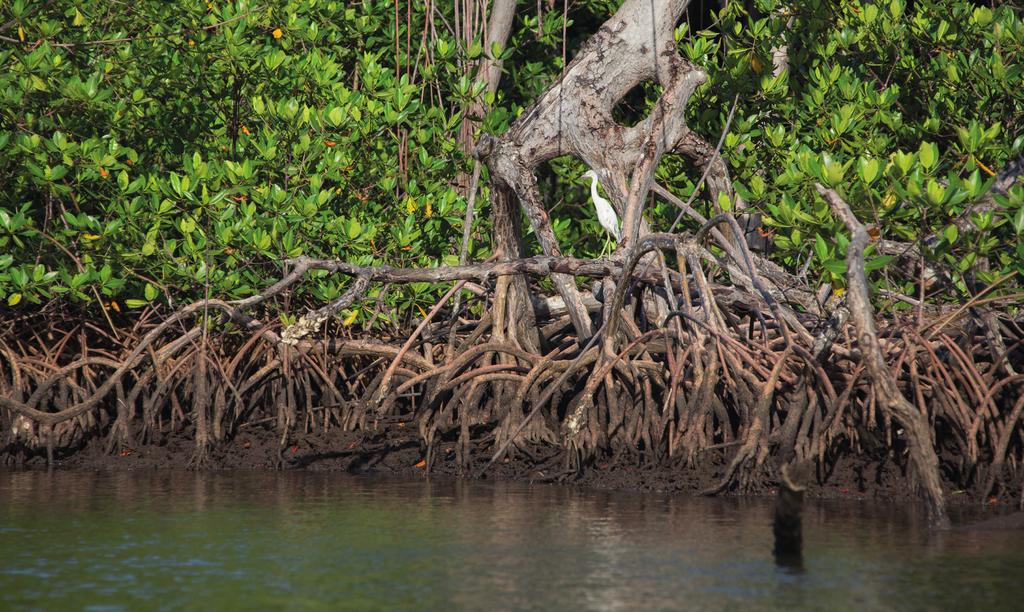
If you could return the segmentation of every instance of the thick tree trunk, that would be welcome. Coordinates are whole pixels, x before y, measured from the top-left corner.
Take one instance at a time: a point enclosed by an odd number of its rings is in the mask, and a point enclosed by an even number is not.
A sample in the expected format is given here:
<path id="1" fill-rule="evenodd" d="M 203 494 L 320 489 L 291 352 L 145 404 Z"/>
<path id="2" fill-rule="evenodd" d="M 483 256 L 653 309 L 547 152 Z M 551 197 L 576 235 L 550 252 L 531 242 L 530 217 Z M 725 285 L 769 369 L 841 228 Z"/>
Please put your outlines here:
<path id="1" fill-rule="evenodd" d="M 510 342 L 530 352 L 539 353 L 540 343 L 535 316 L 525 274 L 498 277 L 493 308 L 493 327 L 495 339 L 500 342 Z M 491 184 L 494 247 L 499 261 L 508 261 L 517 258 L 521 250 L 521 238 L 519 234 L 519 216 L 512 191 L 499 184 Z"/>
<path id="2" fill-rule="evenodd" d="M 501 77 L 502 59 L 490 55 L 494 42 L 504 48 L 511 30 L 516 8 L 517 0 L 493 0 L 484 41 L 485 56 L 477 65 L 475 82 L 485 82 L 483 93 L 474 101 L 462 123 L 460 137 L 466 154 L 471 152 L 479 119 L 487 111 L 483 95 L 496 92 Z M 528 284 L 524 275 L 498 278 L 494 306 L 495 314 L 494 323 L 495 337 L 501 341 L 508 341 L 528 351 L 539 352 L 540 344 Z M 493 246 L 500 262 L 517 258 L 521 252 L 521 238 L 519 234 L 519 217 L 510 191 L 498 184 L 492 184 Z M 467 204 L 460 255 L 460 264 L 466 264 L 478 181 L 480 174 L 480 160 L 476 159 L 470 181 L 464 176 L 459 176 L 459 184 L 467 186 Z"/>
<path id="3" fill-rule="evenodd" d="M 647 231 L 642 215 L 653 173 L 664 153 L 673 151 L 685 154 L 701 166 L 713 166 L 707 180 L 716 202 L 719 190 L 732 194 L 725 165 L 711 146 L 685 125 L 685 106 L 691 94 L 707 78 L 704 72 L 677 53 L 673 30 L 689 0 L 626 0 L 612 18 L 586 43 L 558 81 L 499 138 L 483 138 L 476 152 L 490 167 L 493 185 L 510 190 L 518 199 L 546 255 L 559 255 L 560 249 L 538 191 L 534 171 L 538 164 L 563 155 L 577 156 L 597 172 L 612 203 L 622 219 L 623 234 L 617 254 L 621 255 Z M 612 117 L 612 109 L 634 86 L 655 79 L 664 90 L 652 114 L 633 127 L 619 125 Z M 594 329 L 572 277 L 555 274 L 552 280 L 565 303 L 579 338 L 588 339 Z M 494 198 L 502 190 L 492 189 Z"/>

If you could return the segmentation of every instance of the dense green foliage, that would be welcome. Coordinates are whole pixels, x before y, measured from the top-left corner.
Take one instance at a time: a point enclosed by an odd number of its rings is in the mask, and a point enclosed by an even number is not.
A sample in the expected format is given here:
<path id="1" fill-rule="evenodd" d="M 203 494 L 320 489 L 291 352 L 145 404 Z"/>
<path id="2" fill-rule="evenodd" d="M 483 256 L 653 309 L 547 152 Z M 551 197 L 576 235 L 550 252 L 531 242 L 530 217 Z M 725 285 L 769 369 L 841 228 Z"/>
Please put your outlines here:
<path id="1" fill-rule="evenodd" d="M 457 261 L 465 201 L 457 179 L 470 169 L 458 140 L 462 122 L 481 86 L 473 82 L 473 59 L 497 53 L 506 59 L 506 73 L 478 128 L 498 133 L 557 76 L 563 61 L 615 8 L 613 1 L 591 0 L 572 4 L 564 49 L 560 8 L 541 16 L 522 5 L 507 49 L 461 45 L 449 28 L 455 5 L 442 1 L 427 15 L 424 3 L 360 2 L 312 0 L 175 2 L 138 0 L 129 6 L 97 0 L 44 3 L 14 0 L 0 12 L 0 280 L 1 302 L 15 309 L 56 302 L 117 309 L 193 299 L 207 292 L 226 298 L 245 297 L 278 277 L 283 259 L 303 254 L 406 266 L 430 266 Z M 935 231 L 942 236 L 927 252 L 964 272 L 986 257 L 989 271 L 958 279 L 962 292 L 1024 267 L 1024 189 L 1018 188 L 998 211 L 977 220 L 978 234 L 958 235 L 949 222 L 987 190 L 993 172 L 1024 152 L 1020 129 L 1024 115 L 1024 20 L 1010 7 L 984 8 L 962 1 L 842 3 L 733 2 L 703 30 L 678 27 L 679 48 L 711 76 L 692 104 L 690 126 L 716 141 L 735 95 L 740 101 L 724 150 L 741 194 L 768 215 L 778 259 L 797 271 L 810 259 L 811 275 L 841 283 L 844 232 L 811 189 L 816 180 L 838 187 L 885 238 L 911 241 Z M 596 254 L 602 241 L 575 160 L 555 160 L 541 178 L 561 242 L 571 254 Z M 698 176 L 684 160 L 668 158 L 657 175 L 681 195 L 691 191 Z M 389 294 L 404 313 L 433 296 L 429 286 L 410 286 Z M 320 277 L 308 285 L 311 299 L 328 300 L 344 289 L 341 279 Z M 790 72 L 772 77 L 772 50 L 784 36 L 790 48 Z M 489 250 L 485 196 L 471 252 L 481 258 Z M 655 227 L 663 230 L 675 212 L 658 203 L 650 214 Z M 650 106 L 653 89 L 622 113 L 626 120 Z M 896 275 L 889 281 L 909 292 L 911 280 Z"/>
<path id="2" fill-rule="evenodd" d="M 961 237 L 950 222 L 990 189 L 993 172 L 1024 152 L 1024 63 L 1024 22 L 1008 5 L 995 11 L 965 2 L 916 2 L 910 12 L 903 0 L 873 3 L 820 3 L 821 7 L 754 20 L 735 10 L 724 19 L 720 28 L 735 35 L 725 40 L 701 36 L 685 48 L 692 59 L 710 67 L 722 93 L 712 107 L 714 113 L 727 104 L 728 92 L 739 93 L 742 104 L 724 147 L 738 188 L 748 201 L 767 213 L 775 230 L 775 244 L 790 269 L 801 269 L 808 257 L 823 278 L 841 282 L 846 244 L 843 227 L 812 192 L 816 180 L 841 190 L 864 222 L 874 223 L 884 239 L 913 242 L 937 232 L 943 239 L 927 248 L 927 256 L 964 273 L 982 258 L 989 258 L 989 270 L 967 280 L 986 284 L 1005 274 L 1024 270 L 1024 189 L 1018 188 L 1001 213 L 981 216 L 974 223 L 985 232 Z M 789 36 L 791 73 L 774 78 L 771 73 L 772 50 L 781 36 Z M 890 278 L 912 294 L 910 279 Z M 970 289 L 964 278 L 954 278 L 962 292 Z M 869 268 L 885 265 L 887 257 L 868 262 Z"/>

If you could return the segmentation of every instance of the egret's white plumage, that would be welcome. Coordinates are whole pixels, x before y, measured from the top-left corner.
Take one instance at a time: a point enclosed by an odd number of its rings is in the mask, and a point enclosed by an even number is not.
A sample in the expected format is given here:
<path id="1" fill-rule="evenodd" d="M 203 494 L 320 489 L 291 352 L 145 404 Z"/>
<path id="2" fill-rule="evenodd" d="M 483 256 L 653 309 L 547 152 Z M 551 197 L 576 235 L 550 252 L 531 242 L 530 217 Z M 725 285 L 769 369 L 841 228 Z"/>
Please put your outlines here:
<path id="1" fill-rule="evenodd" d="M 597 186 L 598 180 L 596 173 L 592 170 L 589 170 L 581 176 L 591 178 L 591 196 L 600 223 L 605 230 L 618 241 L 620 238 L 620 228 L 617 216 L 609 201 L 601 196 L 598 192 Z"/>

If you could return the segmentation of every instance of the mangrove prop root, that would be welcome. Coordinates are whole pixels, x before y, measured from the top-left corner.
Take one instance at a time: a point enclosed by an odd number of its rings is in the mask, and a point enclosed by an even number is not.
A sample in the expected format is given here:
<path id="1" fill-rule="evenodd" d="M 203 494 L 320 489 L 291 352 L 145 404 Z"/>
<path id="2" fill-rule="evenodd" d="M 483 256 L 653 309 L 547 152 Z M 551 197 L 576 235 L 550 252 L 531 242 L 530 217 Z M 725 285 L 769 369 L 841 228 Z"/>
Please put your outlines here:
<path id="1" fill-rule="evenodd" d="M 263 426 L 280 441 L 280 461 L 308 435 L 364 439 L 368 463 L 390 445 L 419 444 L 428 471 L 452 457 L 460 473 L 480 475 L 508 454 L 564 462 L 563 477 L 573 477 L 598 460 L 717 471 L 710 493 L 759 488 L 772 478 L 768 458 L 814 462 L 825 475 L 844 452 L 903 461 L 905 448 L 936 525 L 946 522 L 944 486 L 988 492 L 999 481 L 1005 498 L 1024 477 L 1024 378 L 1024 335 L 1019 324 L 985 294 L 952 308 L 919 308 L 915 316 L 873 311 L 863 259 L 869 234 L 837 193 L 821 188 L 820 193 L 852 234 L 847 260 L 849 292 L 843 301 L 748 251 L 734 217 L 716 208 L 723 194 L 740 210 L 721 152 L 685 126 L 686 103 L 707 75 L 677 52 L 673 28 L 687 1 L 625 0 L 553 86 L 500 137 L 483 137 L 473 154 L 489 167 L 494 257 L 489 261 L 424 269 L 355 265 L 350 262 L 303 257 L 287 260 L 282 278 L 254 296 L 232 301 L 205 299 L 169 312 L 156 307 L 130 318 L 123 329 L 38 315 L 37 324 L 11 326 L 0 334 L 0 444 L 7 457 L 64 456 L 96 439 L 114 453 L 183 436 L 192 440 L 195 465 L 211 464 L 242 432 Z M 572 154 L 600 172 L 603 187 L 623 220 L 623 237 L 611 259 L 580 259 L 561 255 L 533 173 L 539 165 Z M 352 333 L 355 327 L 337 324 L 335 314 L 366 300 L 372 287 L 432 283 L 445 295 L 409 330 Z M 706 220 L 652 179 L 663 155 L 679 152 L 703 172 L 716 211 Z M 326 304 L 311 304 L 305 313 L 277 311 L 312 273 L 349 279 L 345 292 Z M 700 221 L 696 233 L 653 232 L 643 214 L 651 189 Z M 631 128 L 616 124 L 611 111 L 634 85 L 656 80 L 664 92 L 649 116 Z M 518 234 L 521 214 L 526 217 L 545 254 L 523 258 Z M 377 297 L 372 320 L 404 320 L 410 312 L 393 312 Z M 581 291 L 580 279 L 588 279 L 602 291 Z M 280 314 L 299 315 L 282 328 Z M 942 456 L 947 448 L 959 449 L 960 457 Z"/>
<path id="2" fill-rule="evenodd" d="M 530 351 L 497 337 L 486 316 L 452 326 L 442 303 L 411 334 L 385 338 L 352 338 L 326 318 L 319 333 L 296 337 L 250 313 L 266 300 L 198 302 L 170 314 L 160 324 L 151 316 L 115 338 L 55 325 L 52 334 L 22 333 L 0 339 L 0 403 L 6 453 L 65 456 L 91 439 L 103 440 L 109 453 L 130 452 L 133 446 L 185 435 L 194 440 L 193 466 L 210 465 L 215 448 L 229 446 L 240 433 L 259 426 L 276 429 L 282 443 L 299 444 L 304 436 L 361 431 L 374 449 L 403 423 L 417 423 L 430 468 L 451 457 L 460 473 L 479 476 L 483 453 L 491 456 L 484 470 L 510 452 L 521 458 L 563 456 L 571 478 L 596 460 L 631 461 L 697 469 L 725 453 L 725 467 L 708 493 L 758 488 L 771 478 L 765 462 L 772 454 L 816 462 L 822 475 L 842 452 L 878 453 L 877 439 L 886 447 L 906 443 L 914 472 L 938 524 L 944 516 L 943 484 L 988 493 L 999 480 L 1001 495 L 1012 494 L 1024 471 L 1024 378 L 992 361 L 1020 363 L 1021 338 L 1012 335 L 1013 325 L 1000 325 L 1009 357 L 974 345 L 946 322 L 941 333 L 926 333 L 933 321 L 880 318 L 866 302 L 860 251 L 850 252 L 849 323 L 826 315 L 810 317 L 770 294 L 752 263 L 737 250 L 743 286 L 711 283 L 695 236 L 652 233 L 637 242 L 623 263 L 579 260 L 575 269 L 616 277 L 615 292 L 606 297 L 620 315 L 605 323 L 598 317 L 593 335 L 584 342 L 563 324 L 544 326 L 543 350 Z M 664 321 L 633 317 L 647 287 L 665 288 L 665 273 L 645 278 L 637 264 L 651 249 L 684 255 L 668 286 L 676 310 Z M 480 265 L 488 274 L 545 276 L 553 259 L 535 258 Z M 354 270 L 354 279 L 423 278 L 411 272 Z M 224 314 L 204 342 L 199 342 L 205 312 Z M 469 266 L 429 271 L 455 285 Z M 329 265 L 295 262 L 286 278 L 299 282 L 295 269 L 332 269 Z M 826 198 L 853 227 L 853 250 L 861 246 L 859 231 L 828 192 Z M 938 447 L 958 448 L 963 457 L 943 460 L 940 481 Z M 716 299 L 719 292 L 748 292 L 746 301 Z M 791 333 L 794 319 L 809 333 Z M 442 344 L 423 340 L 453 334 Z"/>

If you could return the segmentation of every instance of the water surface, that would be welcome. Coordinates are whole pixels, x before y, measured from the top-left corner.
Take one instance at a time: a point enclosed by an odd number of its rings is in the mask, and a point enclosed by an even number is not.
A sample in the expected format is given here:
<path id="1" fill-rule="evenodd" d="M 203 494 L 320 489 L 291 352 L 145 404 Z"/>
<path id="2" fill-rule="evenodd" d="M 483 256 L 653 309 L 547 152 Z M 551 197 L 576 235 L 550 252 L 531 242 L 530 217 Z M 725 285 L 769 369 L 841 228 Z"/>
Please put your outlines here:
<path id="1" fill-rule="evenodd" d="M 679 495 L 604 492 L 518 484 L 408 482 L 319 473 L 17 472 L 0 474 L 0 609 L 434 609 L 910 609 L 1011 609 L 1024 602 L 1024 531 L 927 533 L 918 509 L 863 502 L 810 503 L 805 513 L 804 571 L 777 567 L 771 556 L 771 500 L 705 499 Z"/>

